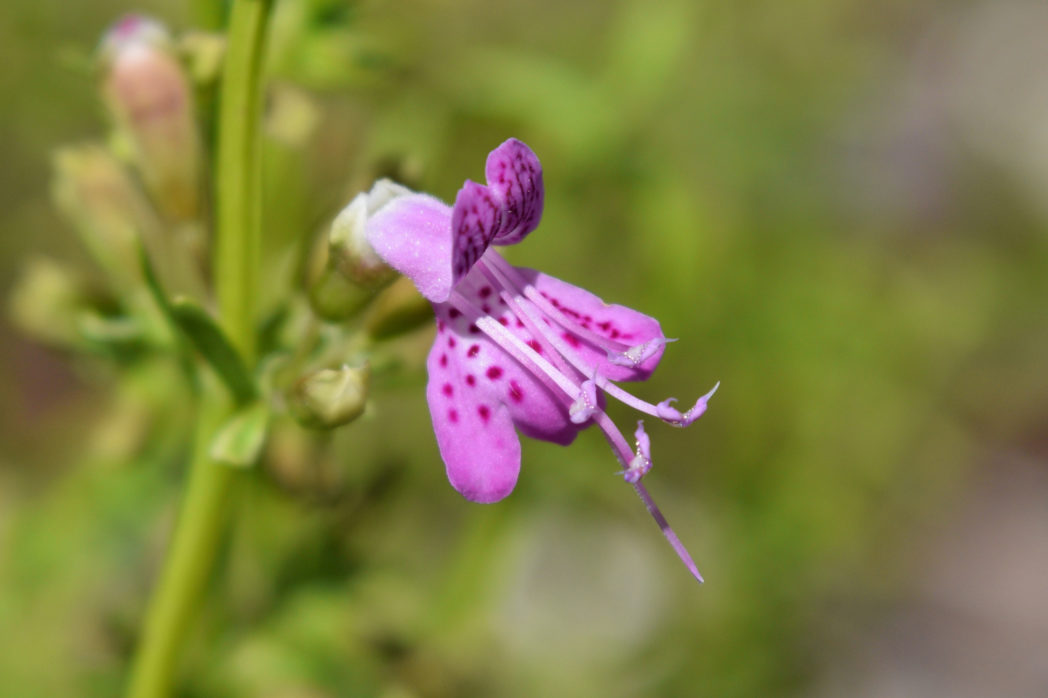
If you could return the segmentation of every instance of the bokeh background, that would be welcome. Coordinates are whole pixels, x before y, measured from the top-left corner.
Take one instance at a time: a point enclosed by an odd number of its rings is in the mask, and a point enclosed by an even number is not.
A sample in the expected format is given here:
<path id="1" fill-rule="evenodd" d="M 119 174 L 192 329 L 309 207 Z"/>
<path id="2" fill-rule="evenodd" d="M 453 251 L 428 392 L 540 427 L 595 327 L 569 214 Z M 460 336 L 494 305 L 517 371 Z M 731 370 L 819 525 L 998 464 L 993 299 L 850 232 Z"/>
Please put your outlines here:
<path id="1" fill-rule="evenodd" d="M 185 658 L 179 696 L 221 696 L 1045 696 L 1048 692 L 1048 122 L 1048 6 L 1036 0 L 571 1 L 493 2 L 281 0 L 271 47 L 272 100 L 267 145 L 267 233 L 272 251 L 317 234 L 351 195 L 385 172 L 450 201 L 465 178 L 481 178 L 485 153 L 510 135 L 528 142 L 544 162 L 548 203 L 541 228 L 508 256 L 659 317 L 672 343 L 655 377 L 636 391 L 649 399 L 692 398 L 723 381 L 707 415 L 686 431 L 649 424 L 656 463 L 648 485 L 708 578 L 696 587 L 620 477 L 600 434 L 585 432 L 570 449 L 526 441 L 521 482 L 512 497 L 493 507 L 469 504 L 448 487 L 428 423 L 422 362 L 432 330 L 424 328 L 381 348 L 399 367 L 378 380 L 365 418 L 321 438 L 281 421 L 264 462 L 244 478 L 230 535 Z M 15 298 L 27 268 L 45 256 L 88 280 L 101 276 L 49 198 L 51 152 L 62 144 L 105 139 L 108 128 L 92 53 L 107 25 L 125 11 L 149 11 L 179 33 L 192 29 L 206 3 L 35 0 L 0 4 L 0 290 L 6 300 L 0 336 L 0 693 L 12 696 L 108 696 L 118 694 L 178 503 L 192 409 L 172 362 L 161 357 L 124 362 L 72 352 Z M 619 425 L 631 431 L 634 415 L 612 408 Z"/>

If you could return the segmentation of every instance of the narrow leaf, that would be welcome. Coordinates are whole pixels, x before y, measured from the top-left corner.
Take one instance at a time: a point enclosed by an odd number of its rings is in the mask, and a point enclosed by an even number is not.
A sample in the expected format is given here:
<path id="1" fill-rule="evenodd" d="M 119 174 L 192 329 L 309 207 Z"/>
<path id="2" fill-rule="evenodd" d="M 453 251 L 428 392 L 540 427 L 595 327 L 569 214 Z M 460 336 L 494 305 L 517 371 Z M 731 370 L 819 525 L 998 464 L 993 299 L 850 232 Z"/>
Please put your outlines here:
<path id="1" fill-rule="evenodd" d="M 204 358 L 214 369 L 232 394 L 236 402 L 241 405 L 252 401 L 256 396 L 256 386 L 241 357 L 228 338 L 209 313 L 194 301 L 187 298 L 178 298 L 170 303 L 170 311 L 176 323 Z"/>

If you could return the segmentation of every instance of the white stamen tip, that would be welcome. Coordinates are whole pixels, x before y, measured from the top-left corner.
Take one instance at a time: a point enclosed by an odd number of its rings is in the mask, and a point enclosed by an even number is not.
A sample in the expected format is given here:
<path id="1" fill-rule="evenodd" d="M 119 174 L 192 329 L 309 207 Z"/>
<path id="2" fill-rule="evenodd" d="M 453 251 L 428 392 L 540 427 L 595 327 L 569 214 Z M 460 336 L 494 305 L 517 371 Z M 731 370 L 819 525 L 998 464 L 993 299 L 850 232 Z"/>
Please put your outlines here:
<path id="1" fill-rule="evenodd" d="M 608 359 L 612 364 L 627 367 L 636 367 L 653 356 L 661 347 L 668 343 L 678 340 L 675 338 L 670 338 L 656 337 L 644 343 L 637 345 L 631 347 L 624 352 L 608 352 Z"/>

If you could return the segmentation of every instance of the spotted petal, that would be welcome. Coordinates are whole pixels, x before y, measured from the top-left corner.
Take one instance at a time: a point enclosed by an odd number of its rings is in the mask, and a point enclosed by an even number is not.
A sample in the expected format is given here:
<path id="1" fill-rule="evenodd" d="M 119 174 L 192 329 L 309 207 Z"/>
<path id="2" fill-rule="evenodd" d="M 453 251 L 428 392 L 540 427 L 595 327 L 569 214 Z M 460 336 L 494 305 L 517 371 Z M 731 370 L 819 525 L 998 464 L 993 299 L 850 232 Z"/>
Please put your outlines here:
<path id="1" fill-rule="evenodd" d="M 527 268 L 516 268 L 517 273 L 535 288 L 558 311 L 571 322 L 624 348 L 646 344 L 665 337 L 657 320 L 625 306 L 607 303 L 588 291 L 551 276 Z M 586 338 L 558 325 L 552 325 L 573 350 L 591 367 L 595 367 L 601 376 L 614 381 L 645 381 L 658 365 L 664 350 L 664 342 L 655 342 L 652 350 L 644 354 L 645 358 L 635 365 L 621 365 L 610 360 L 607 349 L 596 345 Z"/>
<path id="2" fill-rule="evenodd" d="M 489 188 L 468 180 L 457 194 L 452 216 L 451 226 L 452 234 L 452 261 L 453 285 L 465 277 L 487 249 L 498 233 L 502 222 L 502 202 Z"/>
<path id="3" fill-rule="evenodd" d="M 506 405 L 495 401 L 479 399 L 466 393 L 467 386 L 452 379 L 452 375 L 460 372 L 457 367 L 450 369 L 451 360 L 441 343 L 444 338 L 439 334 L 427 361 L 430 376 L 427 388 L 427 397 L 438 445 L 450 483 L 468 500 L 484 503 L 495 502 L 507 496 L 515 486 L 520 468 L 521 446 Z"/>
<path id="4" fill-rule="evenodd" d="M 539 224 L 544 204 L 544 190 L 541 166 L 537 157 L 525 144 L 516 139 L 509 139 L 490 153 L 486 162 L 486 186 L 467 180 L 457 195 L 452 214 L 452 260 L 453 284 L 465 277 L 491 244 L 507 245 L 519 242 Z"/>

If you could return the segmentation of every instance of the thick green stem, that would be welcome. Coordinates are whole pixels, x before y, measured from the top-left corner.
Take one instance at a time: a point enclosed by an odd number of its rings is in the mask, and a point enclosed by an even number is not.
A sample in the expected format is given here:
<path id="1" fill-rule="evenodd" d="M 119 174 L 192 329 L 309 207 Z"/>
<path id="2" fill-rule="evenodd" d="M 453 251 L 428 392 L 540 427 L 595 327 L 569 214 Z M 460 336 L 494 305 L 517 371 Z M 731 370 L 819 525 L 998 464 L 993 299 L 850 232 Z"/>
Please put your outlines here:
<path id="1" fill-rule="evenodd" d="M 231 17 L 219 107 L 214 262 L 214 279 L 221 324 L 250 367 L 255 361 L 255 303 L 260 244 L 260 125 L 262 106 L 262 65 L 266 24 L 273 0 L 235 0 Z M 128 695 L 132 698 L 162 698 L 171 694 L 178 659 L 225 528 L 232 490 L 239 472 L 212 461 L 208 455 L 209 445 L 218 427 L 229 417 L 232 403 L 215 381 L 206 381 L 200 404 L 196 438 L 186 491 L 167 559 L 151 602 L 132 671 Z"/>

